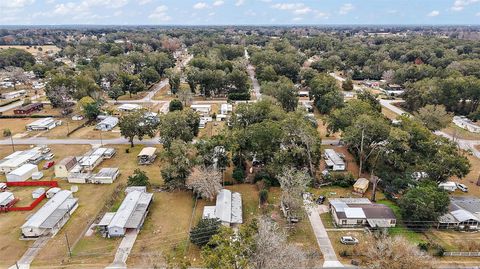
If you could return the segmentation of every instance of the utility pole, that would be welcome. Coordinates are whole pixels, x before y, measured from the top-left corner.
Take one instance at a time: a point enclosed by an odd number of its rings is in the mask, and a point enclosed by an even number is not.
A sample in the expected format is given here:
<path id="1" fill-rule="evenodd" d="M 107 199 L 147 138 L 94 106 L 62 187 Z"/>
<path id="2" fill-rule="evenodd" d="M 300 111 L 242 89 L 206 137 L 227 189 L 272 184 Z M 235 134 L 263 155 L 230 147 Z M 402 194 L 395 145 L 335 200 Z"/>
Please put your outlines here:
<path id="1" fill-rule="evenodd" d="M 103 146 L 102 132 L 100 129 L 100 136 L 101 146 Z"/>
<path id="2" fill-rule="evenodd" d="M 17 260 L 15 263 L 16 269 L 19 269 L 18 262 Z"/>
<path id="3" fill-rule="evenodd" d="M 69 257 L 73 256 L 72 255 L 69 242 L 67 234 L 67 232 L 65 232 L 65 236 L 67 247 L 69 253 Z"/>
<path id="4" fill-rule="evenodd" d="M 364 136 L 364 130 L 365 130 L 363 127 L 361 137 L 360 153 L 359 160 L 360 158 L 359 163 L 359 170 L 358 177 L 361 177 L 363 162 L 363 152 Z"/>
<path id="5" fill-rule="evenodd" d="M 12 149 L 14 153 L 15 151 L 15 150 L 13 138 L 13 133 L 11 136 L 10 134 Z"/>

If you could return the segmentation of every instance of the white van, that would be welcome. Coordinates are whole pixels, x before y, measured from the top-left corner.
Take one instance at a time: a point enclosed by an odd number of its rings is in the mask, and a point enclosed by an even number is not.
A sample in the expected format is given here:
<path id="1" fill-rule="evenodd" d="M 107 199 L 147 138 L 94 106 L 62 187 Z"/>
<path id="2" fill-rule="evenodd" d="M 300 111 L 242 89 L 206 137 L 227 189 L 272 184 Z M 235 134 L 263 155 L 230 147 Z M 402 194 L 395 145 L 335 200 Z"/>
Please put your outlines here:
<path id="1" fill-rule="evenodd" d="M 462 191 L 463 192 L 468 192 L 468 186 L 465 185 L 460 183 L 457 183 L 456 185 L 458 189 Z"/>

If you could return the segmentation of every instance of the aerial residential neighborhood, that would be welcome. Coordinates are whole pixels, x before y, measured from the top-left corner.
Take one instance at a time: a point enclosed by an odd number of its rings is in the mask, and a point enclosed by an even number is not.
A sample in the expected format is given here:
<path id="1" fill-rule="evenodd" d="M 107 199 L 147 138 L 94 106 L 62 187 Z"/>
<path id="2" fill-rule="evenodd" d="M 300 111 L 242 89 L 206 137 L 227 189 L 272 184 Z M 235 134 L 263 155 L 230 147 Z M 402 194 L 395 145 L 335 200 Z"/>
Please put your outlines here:
<path id="1" fill-rule="evenodd" d="M 420 6 L 400 1 L 245 1 L 125 1 L 13 1 L 0 4 L 0 193 L 0 268 L 188 268 L 251 269 L 342 268 L 392 269 L 415 268 L 480 268 L 480 34 L 478 1 L 427 1 Z"/>

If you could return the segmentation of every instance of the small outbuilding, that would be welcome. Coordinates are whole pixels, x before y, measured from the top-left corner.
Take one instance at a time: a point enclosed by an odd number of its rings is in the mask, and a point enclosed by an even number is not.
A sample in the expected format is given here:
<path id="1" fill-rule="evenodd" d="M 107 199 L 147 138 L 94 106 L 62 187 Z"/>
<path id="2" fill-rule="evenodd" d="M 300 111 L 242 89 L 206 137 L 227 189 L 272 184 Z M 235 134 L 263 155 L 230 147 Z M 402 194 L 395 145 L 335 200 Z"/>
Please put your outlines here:
<path id="1" fill-rule="evenodd" d="M 203 217 L 204 219 L 213 218 L 218 218 L 224 226 L 229 226 L 237 224 L 242 224 L 243 220 L 242 201 L 241 194 L 237 192 L 232 192 L 226 189 L 222 189 L 218 194 L 216 200 L 216 206 L 204 206 Z"/>
<path id="2" fill-rule="evenodd" d="M 156 152 L 157 149 L 154 147 L 144 147 L 138 155 L 137 154 L 138 163 L 142 165 L 147 165 L 153 163 L 156 158 L 157 157 Z"/>
<path id="3" fill-rule="evenodd" d="M 95 129 L 102 131 L 109 131 L 111 130 L 118 124 L 119 120 L 117 117 L 109 116 L 108 116 L 98 123 L 96 124 Z"/>
<path id="4" fill-rule="evenodd" d="M 4 210 L 12 206 L 15 202 L 15 198 L 13 193 L 6 191 L 4 192 L 0 192 L 0 211 Z"/>
<path id="5" fill-rule="evenodd" d="M 40 188 L 35 189 L 32 193 L 32 198 L 35 199 L 39 198 L 40 197 L 45 194 L 45 188 L 42 187 Z"/>
<path id="6" fill-rule="evenodd" d="M 38 172 L 38 166 L 33 164 L 27 163 L 10 172 L 6 175 L 7 182 L 18 182 L 25 181 L 32 177 L 34 173 Z"/>
<path id="7" fill-rule="evenodd" d="M 77 164 L 77 158 L 73 156 L 68 156 L 63 159 L 58 163 L 54 166 L 54 168 L 55 176 L 59 178 L 67 178 L 71 169 Z"/>
<path id="8" fill-rule="evenodd" d="M 354 192 L 362 195 L 365 194 L 365 193 L 368 189 L 369 184 L 369 180 L 365 178 L 359 178 L 355 183 L 353 186 L 354 190 Z"/>

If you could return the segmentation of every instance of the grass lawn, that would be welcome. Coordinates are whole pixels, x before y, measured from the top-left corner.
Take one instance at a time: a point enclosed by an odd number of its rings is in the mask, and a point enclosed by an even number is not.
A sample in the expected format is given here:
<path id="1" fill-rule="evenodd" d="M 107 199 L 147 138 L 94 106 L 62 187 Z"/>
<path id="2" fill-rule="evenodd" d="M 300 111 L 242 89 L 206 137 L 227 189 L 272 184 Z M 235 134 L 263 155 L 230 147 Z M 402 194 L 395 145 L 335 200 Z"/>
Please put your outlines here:
<path id="1" fill-rule="evenodd" d="M 382 106 L 381 110 L 383 115 L 385 115 L 388 119 L 392 120 L 396 119 L 399 115 L 394 112 L 391 110 Z"/>
<path id="2" fill-rule="evenodd" d="M 459 127 L 452 123 L 450 123 L 448 127 L 441 130 L 444 132 L 451 135 L 461 139 L 465 139 L 476 140 L 480 139 L 480 135 L 479 133 L 475 133 L 469 132 L 469 131 Z"/>

